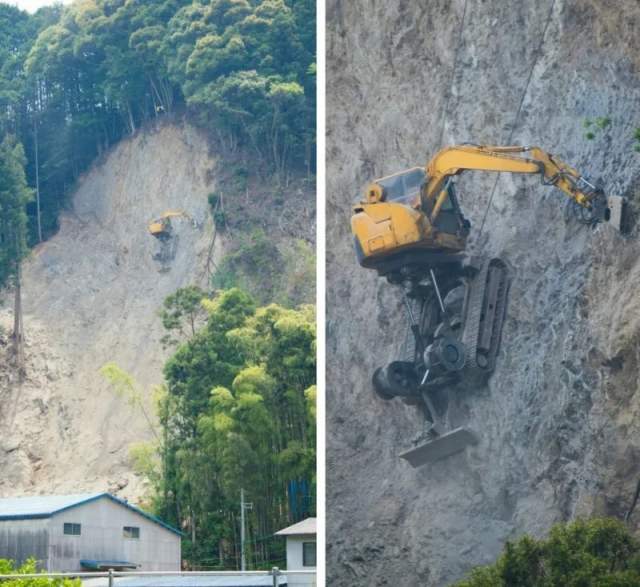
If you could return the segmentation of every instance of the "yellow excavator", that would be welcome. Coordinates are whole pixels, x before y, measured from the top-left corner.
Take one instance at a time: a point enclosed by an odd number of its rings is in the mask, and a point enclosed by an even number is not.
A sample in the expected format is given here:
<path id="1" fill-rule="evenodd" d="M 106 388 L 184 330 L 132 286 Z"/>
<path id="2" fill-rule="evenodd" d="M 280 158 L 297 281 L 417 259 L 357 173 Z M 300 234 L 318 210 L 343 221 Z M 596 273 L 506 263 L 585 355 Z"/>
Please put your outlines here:
<path id="1" fill-rule="evenodd" d="M 600 188 L 558 158 L 536 147 L 508 146 L 485 146 L 466 144 L 446 148 L 438 152 L 424 168 L 416 167 L 373 181 L 366 189 L 364 199 L 354 207 L 351 222 L 357 259 L 363 267 L 374 269 L 391 283 L 401 286 L 413 336 L 413 349 L 410 357 L 392 362 L 376 371 L 373 377 L 374 391 L 386 401 L 399 396 L 407 403 L 422 406 L 427 425 L 411 449 L 399 455 L 415 467 L 449 456 L 478 441 L 475 434 L 464 427 L 452 429 L 449 421 L 448 394 L 457 384 L 482 385 L 494 369 L 499 347 L 510 282 L 508 264 L 500 259 L 464 255 L 471 226 L 462 213 L 455 191 L 454 177 L 469 170 L 534 174 L 540 175 L 544 184 L 556 187 L 568 196 L 568 202 L 580 221 L 590 226 L 605 221 L 620 228 L 625 202 L 621 197 L 606 197 Z"/>
<path id="2" fill-rule="evenodd" d="M 151 235 L 163 241 L 168 240 L 172 234 L 171 218 L 178 217 L 182 217 L 190 219 L 190 216 L 182 210 L 167 210 L 159 218 L 155 219 L 149 224 L 148 229 Z"/>

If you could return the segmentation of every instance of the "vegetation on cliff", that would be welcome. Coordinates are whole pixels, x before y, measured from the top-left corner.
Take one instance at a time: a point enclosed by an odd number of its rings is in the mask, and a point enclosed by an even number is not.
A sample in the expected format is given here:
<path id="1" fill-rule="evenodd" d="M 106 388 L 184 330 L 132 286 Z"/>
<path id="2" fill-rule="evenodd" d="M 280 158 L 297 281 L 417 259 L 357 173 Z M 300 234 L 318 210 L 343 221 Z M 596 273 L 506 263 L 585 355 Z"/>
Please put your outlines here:
<path id="1" fill-rule="evenodd" d="M 544 539 L 535 539 L 525 535 L 516 542 L 506 544 L 504 551 L 495 564 L 473 570 L 468 579 L 457 583 L 457 587 L 566 587 L 570 586 L 599 587 L 620 587 L 640 584 L 640 543 L 623 523 L 614 519 L 593 519 L 588 521 L 579 520 L 566 524 L 559 524 L 553 527 L 548 537 Z"/>
<path id="2" fill-rule="evenodd" d="M 5 136 L 0 145 L 0 288 L 8 284 L 13 285 L 18 277 L 20 262 L 27 252 L 26 239 L 27 226 L 26 205 L 30 201 L 32 193 L 27 184 L 24 171 L 25 155 L 21 145 L 12 136 Z"/>
<path id="3" fill-rule="evenodd" d="M 14 323 L 12 335 L 13 345 L 13 358 L 19 374 L 24 376 L 24 334 L 22 314 L 21 276 L 21 262 L 27 253 L 27 223 L 26 206 L 31 198 L 31 190 L 28 188 L 24 170 L 25 158 L 22 146 L 10 135 L 6 135 L 0 144 L 0 290 L 6 286 L 14 287 Z"/>

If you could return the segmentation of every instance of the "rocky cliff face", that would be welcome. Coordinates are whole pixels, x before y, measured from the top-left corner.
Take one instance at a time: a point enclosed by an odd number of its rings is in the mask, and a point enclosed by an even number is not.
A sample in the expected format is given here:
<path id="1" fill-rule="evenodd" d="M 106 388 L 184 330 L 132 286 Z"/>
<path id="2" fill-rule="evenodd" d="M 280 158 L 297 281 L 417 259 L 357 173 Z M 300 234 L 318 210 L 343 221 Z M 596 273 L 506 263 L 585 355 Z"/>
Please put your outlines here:
<path id="1" fill-rule="evenodd" d="M 458 424 L 465 424 L 479 434 L 480 444 L 443 462 L 413 470 L 396 456 L 419 430 L 421 418 L 418 411 L 398 401 L 384 402 L 373 395 L 370 380 L 374 368 L 396 357 L 405 340 L 407 324 L 399 293 L 371 271 L 356 268 L 349 229 L 350 206 L 369 179 L 422 163 L 443 146 L 462 142 L 539 145 L 603 181 L 607 192 L 637 200 L 640 155 L 634 151 L 633 130 L 640 125 L 640 5 L 631 1 L 619 2 L 615 8 L 596 0 L 550 0 L 522 3 L 487 0 L 400 2 L 328 1 L 327 276 L 328 577 L 331 585 L 448 585 L 472 566 L 492 562 L 506 541 L 525 532 L 542 535 L 554 522 L 582 515 L 625 515 L 640 477 L 640 384 L 638 377 L 640 326 L 640 249 L 635 228 L 624 238 L 603 225 L 594 230 L 563 219 L 563 195 L 531 178 L 476 173 L 457 178 L 462 205 L 472 224 L 474 253 L 503 257 L 515 269 L 497 369 L 484 389 L 460 387 L 453 392 Z M 612 123 L 591 140 L 585 138 L 584 120 L 608 116 Z M 640 511 L 630 518 L 635 529 L 640 522 Z"/>
<path id="2" fill-rule="evenodd" d="M 207 269 L 222 251 L 223 239 L 215 231 L 206 196 L 217 187 L 218 158 L 211 154 L 206 139 L 190 126 L 166 124 L 137 133 L 136 137 L 124 141 L 81 179 L 70 209 L 62 215 L 60 233 L 37 248 L 25 265 L 23 283 L 27 353 L 27 378 L 21 383 L 6 358 L 7 340 L 0 337 L 0 419 L 3 432 L 0 441 L 0 495 L 110 490 L 128 498 L 139 498 L 144 491 L 143 482 L 133 474 L 128 451 L 132 443 L 151 439 L 152 434 L 142 412 L 114 393 L 99 372 L 100 366 L 111 360 L 134 376 L 147 397 L 153 385 L 162 383 L 162 365 L 167 353 L 161 346 L 162 326 L 157 314 L 164 298 L 178 288 L 193 283 L 205 286 L 208 278 Z M 185 210 L 190 218 L 173 220 L 174 235 L 169 245 L 163 245 L 146 230 L 149 222 L 169 209 Z M 0 326 L 10 327 L 9 310 L 0 313 Z"/>

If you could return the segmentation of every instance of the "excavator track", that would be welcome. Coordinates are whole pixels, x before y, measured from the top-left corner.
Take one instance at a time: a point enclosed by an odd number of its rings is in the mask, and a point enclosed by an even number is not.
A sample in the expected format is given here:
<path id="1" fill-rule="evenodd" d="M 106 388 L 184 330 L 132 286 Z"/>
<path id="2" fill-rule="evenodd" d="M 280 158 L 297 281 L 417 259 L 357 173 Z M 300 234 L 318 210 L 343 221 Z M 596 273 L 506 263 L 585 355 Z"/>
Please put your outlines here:
<path id="1" fill-rule="evenodd" d="M 466 350 L 466 369 L 477 375 L 485 375 L 490 373 L 494 370 L 500 343 L 502 329 L 506 313 L 507 297 L 510 284 L 507 265 L 500 259 L 494 258 L 484 264 L 477 275 L 471 282 L 468 292 L 464 330 L 462 340 Z"/>

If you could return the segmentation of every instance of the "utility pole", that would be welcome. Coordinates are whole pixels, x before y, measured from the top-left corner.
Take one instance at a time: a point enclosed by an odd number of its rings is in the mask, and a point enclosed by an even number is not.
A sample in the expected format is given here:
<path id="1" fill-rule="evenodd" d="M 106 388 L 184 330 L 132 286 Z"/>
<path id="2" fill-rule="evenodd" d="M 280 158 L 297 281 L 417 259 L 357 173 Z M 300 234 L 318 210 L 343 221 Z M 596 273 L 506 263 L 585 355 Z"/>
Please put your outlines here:
<path id="1" fill-rule="evenodd" d="M 19 260 L 16 267 L 15 284 L 14 316 L 13 347 L 14 355 L 20 379 L 22 381 L 25 375 L 24 337 L 24 333 L 21 290 L 21 264 Z"/>
<path id="2" fill-rule="evenodd" d="M 41 244 L 43 239 L 42 234 L 41 216 L 40 197 L 39 165 L 39 151 L 38 132 L 37 115 L 34 115 L 34 140 L 35 162 L 36 190 L 37 224 L 38 239 Z"/>
<path id="3" fill-rule="evenodd" d="M 254 504 L 245 502 L 244 497 L 244 490 L 245 489 L 241 488 L 240 498 L 241 520 L 241 571 L 245 572 L 246 568 L 245 541 L 245 510 L 251 510 L 253 505 Z"/>
<path id="4" fill-rule="evenodd" d="M 246 571 L 245 545 L 245 518 L 244 495 L 244 489 L 241 488 L 241 501 L 240 505 L 241 513 L 241 571 Z"/>

